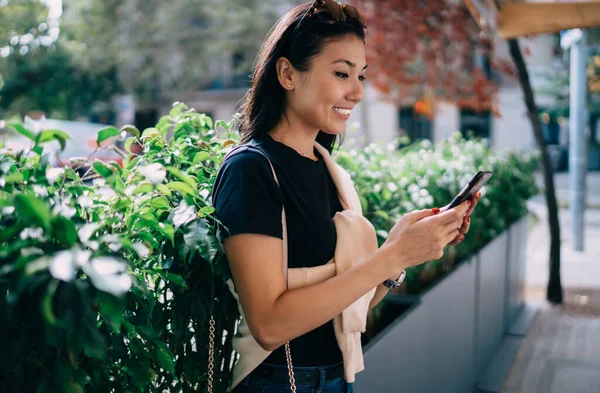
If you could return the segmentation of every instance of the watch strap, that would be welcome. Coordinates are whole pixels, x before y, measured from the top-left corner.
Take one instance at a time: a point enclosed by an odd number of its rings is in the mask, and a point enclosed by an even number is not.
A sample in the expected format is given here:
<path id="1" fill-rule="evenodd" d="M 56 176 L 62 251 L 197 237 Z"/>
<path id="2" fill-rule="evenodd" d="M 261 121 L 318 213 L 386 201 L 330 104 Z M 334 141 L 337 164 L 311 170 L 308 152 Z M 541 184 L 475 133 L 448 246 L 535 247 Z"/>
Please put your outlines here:
<path id="1" fill-rule="evenodd" d="M 406 271 L 404 269 L 398 278 L 399 279 L 394 280 L 388 279 L 383 282 L 383 285 L 390 289 L 392 289 L 396 288 L 400 286 L 404 280 L 406 275 Z"/>

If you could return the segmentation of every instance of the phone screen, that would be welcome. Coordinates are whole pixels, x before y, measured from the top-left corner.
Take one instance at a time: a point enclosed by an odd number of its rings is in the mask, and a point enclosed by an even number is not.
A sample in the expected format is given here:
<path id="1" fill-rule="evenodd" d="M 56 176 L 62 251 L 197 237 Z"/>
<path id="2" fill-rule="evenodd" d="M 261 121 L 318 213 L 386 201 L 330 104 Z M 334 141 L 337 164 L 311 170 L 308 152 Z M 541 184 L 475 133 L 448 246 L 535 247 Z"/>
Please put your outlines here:
<path id="1" fill-rule="evenodd" d="M 492 171 L 478 171 L 452 201 L 447 209 L 450 209 L 459 205 L 465 201 L 472 199 L 475 195 L 491 177 L 493 173 Z"/>

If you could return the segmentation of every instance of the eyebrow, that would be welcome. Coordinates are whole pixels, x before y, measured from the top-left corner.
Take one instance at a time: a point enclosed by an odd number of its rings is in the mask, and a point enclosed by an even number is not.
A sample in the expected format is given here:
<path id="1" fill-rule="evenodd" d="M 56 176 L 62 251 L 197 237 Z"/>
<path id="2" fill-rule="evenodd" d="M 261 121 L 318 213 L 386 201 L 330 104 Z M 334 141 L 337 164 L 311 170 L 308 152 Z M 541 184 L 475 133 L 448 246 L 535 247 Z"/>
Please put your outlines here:
<path id="1" fill-rule="evenodd" d="M 339 59 L 335 61 L 330 64 L 343 63 L 344 63 L 351 67 L 351 68 L 355 68 L 356 66 L 356 64 L 348 60 L 344 59 Z M 365 65 L 362 70 L 365 70 L 368 66 L 369 65 Z"/>

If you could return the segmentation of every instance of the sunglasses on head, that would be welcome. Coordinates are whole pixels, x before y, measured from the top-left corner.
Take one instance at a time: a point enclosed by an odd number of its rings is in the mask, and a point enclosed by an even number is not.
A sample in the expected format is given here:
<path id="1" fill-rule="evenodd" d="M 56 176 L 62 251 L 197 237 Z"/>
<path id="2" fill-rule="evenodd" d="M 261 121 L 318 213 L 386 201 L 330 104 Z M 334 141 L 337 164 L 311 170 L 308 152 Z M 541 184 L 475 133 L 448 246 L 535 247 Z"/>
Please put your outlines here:
<path id="1" fill-rule="evenodd" d="M 347 22 L 347 19 L 354 19 L 358 21 L 364 29 L 366 26 L 366 22 L 356 7 L 346 4 L 341 4 L 334 0 L 315 0 L 312 5 L 303 16 L 296 27 L 296 31 L 299 30 L 301 25 L 305 19 L 311 17 L 320 9 L 326 9 L 331 16 L 338 22 Z"/>

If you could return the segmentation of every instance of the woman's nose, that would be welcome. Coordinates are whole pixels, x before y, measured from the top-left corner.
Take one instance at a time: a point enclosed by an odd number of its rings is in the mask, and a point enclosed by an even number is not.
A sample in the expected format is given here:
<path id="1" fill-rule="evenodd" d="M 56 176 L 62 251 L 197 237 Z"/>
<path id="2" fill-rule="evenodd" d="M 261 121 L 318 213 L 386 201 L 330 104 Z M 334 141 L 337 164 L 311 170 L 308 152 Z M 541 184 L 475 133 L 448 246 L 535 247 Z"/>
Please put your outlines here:
<path id="1" fill-rule="evenodd" d="M 363 100 L 364 90 L 363 82 L 362 82 L 358 80 L 354 83 L 352 91 L 348 94 L 348 99 L 356 103 L 358 103 Z"/>

